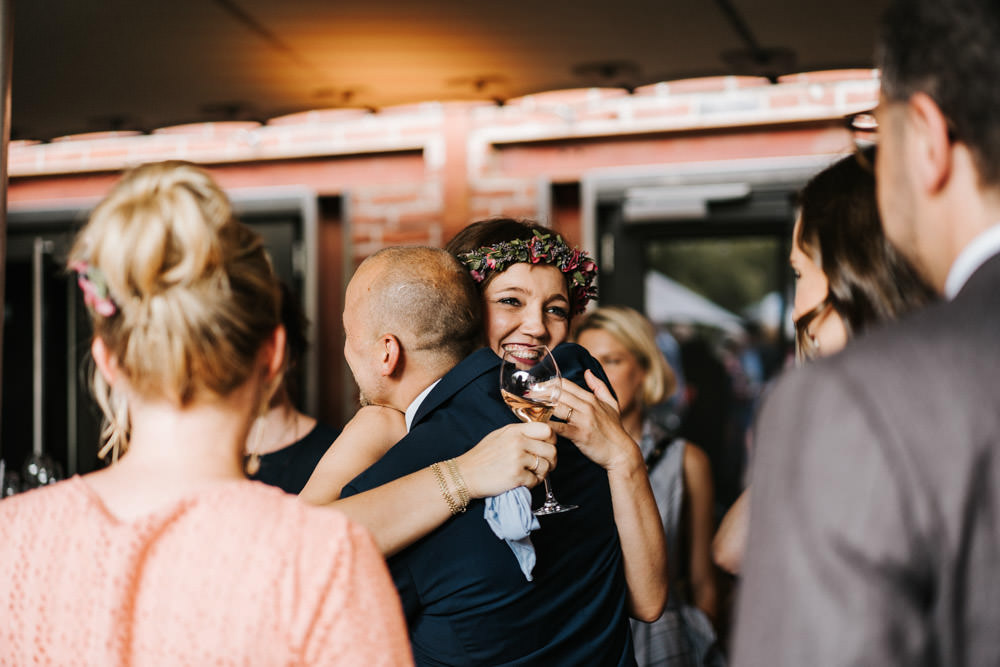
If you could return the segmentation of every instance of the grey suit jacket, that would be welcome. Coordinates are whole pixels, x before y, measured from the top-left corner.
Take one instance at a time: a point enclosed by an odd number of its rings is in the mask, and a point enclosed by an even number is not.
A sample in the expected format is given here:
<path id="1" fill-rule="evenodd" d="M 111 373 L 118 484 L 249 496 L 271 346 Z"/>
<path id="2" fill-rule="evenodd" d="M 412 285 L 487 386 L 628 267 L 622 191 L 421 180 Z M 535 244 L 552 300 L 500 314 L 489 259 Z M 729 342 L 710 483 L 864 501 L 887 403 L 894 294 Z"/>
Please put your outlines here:
<path id="1" fill-rule="evenodd" d="M 758 421 L 751 498 L 750 534 L 739 601 L 734 655 L 736 664 L 766 667 L 785 665 L 1000 665 L 1000 254 L 981 266 L 953 301 L 940 303 L 850 344 L 843 353 L 788 374 L 770 395 Z"/>

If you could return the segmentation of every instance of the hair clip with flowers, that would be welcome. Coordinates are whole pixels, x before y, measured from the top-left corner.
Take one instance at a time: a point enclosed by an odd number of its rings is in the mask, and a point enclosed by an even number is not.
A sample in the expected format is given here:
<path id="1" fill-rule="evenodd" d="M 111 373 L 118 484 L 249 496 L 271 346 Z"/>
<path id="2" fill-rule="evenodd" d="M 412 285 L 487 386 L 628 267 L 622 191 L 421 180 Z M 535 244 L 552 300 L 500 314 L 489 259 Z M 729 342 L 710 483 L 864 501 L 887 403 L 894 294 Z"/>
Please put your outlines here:
<path id="1" fill-rule="evenodd" d="M 92 308 L 95 312 L 104 317 L 112 317 L 117 311 L 117 307 L 110 294 L 104 275 L 98 268 L 91 266 L 85 261 L 80 260 L 72 263 L 69 268 L 77 273 L 77 282 L 84 296 L 84 301 L 86 305 Z"/>
<path id="2" fill-rule="evenodd" d="M 573 298 L 574 314 L 582 312 L 589 301 L 597 296 L 597 289 L 594 284 L 597 274 L 597 265 L 586 253 L 577 248 L 571 248 L 559 237 L 533 230 L 533 237 L 529 239 L 519 239 L 501 242 L 459 255 L 459 258 L 477 283 L 481 283 L 494 273 L 501 273 L 514 264 L 521 263 L 537 264 L 541 262 L 554 266 L 566 275 Z"/>

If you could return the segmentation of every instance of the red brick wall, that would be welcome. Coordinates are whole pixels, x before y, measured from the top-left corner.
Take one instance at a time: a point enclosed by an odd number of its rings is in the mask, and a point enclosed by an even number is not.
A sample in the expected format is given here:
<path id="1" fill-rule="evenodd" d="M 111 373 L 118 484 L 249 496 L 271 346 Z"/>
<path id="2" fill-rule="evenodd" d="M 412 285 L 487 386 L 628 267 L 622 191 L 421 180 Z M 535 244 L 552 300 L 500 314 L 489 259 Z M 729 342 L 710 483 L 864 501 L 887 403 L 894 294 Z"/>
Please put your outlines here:
<path id="1" fill-rule="evenodd" d="M 580 179 L 591 170 L 609 167 L 835 153 L 848 149 L 849 138 L 840 121 L 844 114 L 876 104 L 878 80 L 872 70 L 796 75 L 773 85 L 762 79 L 730 77 L 661 83 L 628 92 L 616 88 L 555 91 L 509 101 L 503 108 L 483 102 L 409 105 L 373 113 L 351 109 L 315 111 L 271 120 L 265 125 L 247 122 L 190 125 L 159 130 L 149 135 L 106 133 L 70 137 L 48 143 L 12 142 L 10 150 L 10 207 L 58 206 L 72 200 L 95 200 L 108 190 L 120 168 L 150 160 L 183 159 L 206 165 L 226 188 L 261 188 L 283 185 L 309 186 L 320 197 L 319 254 L 318 354 L 321 367 L 321 416 L 338 422 L 343 404 L 340 312 L 344 270 L 383 246 L 401 244 L 441 245 L 471 220 L 494 215 L 543 216 L 572 242 L 581 242 Z M 343 247 L 343 225 L 350 225 L 351 251 Z M 347 220 L 340 219 L 341 204 L 346 205 Z"/>

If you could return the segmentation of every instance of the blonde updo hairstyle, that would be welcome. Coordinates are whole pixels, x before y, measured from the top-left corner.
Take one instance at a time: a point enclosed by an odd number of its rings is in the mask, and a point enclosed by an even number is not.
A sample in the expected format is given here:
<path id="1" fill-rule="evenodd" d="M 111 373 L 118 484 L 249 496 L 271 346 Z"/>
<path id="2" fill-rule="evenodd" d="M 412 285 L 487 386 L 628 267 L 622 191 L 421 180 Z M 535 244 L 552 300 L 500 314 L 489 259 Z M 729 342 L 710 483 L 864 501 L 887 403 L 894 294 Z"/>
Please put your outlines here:
<path id="1" fill-rule="evenodd" d="M 654 327 L 645 316 L 633 309 L 625 306 L 612 305 L 600 307 L 584 313 L 578 319 L 573 329 L 572 340 L 577 341 L 583 332 L 589 330 L 601 330 L 611 335 L 633 355 L 645 373 L 639 397 L 644 408 L 661 402 L 671 395 L 676 387 L 676 378 L 672 370 L 656 344 Z"/>
<path id="2" fill-rule="evenodd" d="M 257 367 L 256 355 L 280 323 L 280 288 L 260 237 L 233 217 L 227 197 L 206 171 L 182 161 L 147 164 L 129 171 L 94 211 L 70 251 L 69 264 L 97 269 L 115 306 L 113 314 L 103 315 L 89 307 L 94 335 L 101 339 L 128 385 L 139 395 L 170 400 L 182 408 L 201 396 L 225 396 L 246 382 Z M 128 410 L 123 397 L 113 390 L 95 370 L 91 387 L 105 417 L 100 457 L 112 450 L 116 456 L 127 448 L 129 432 Z"/>

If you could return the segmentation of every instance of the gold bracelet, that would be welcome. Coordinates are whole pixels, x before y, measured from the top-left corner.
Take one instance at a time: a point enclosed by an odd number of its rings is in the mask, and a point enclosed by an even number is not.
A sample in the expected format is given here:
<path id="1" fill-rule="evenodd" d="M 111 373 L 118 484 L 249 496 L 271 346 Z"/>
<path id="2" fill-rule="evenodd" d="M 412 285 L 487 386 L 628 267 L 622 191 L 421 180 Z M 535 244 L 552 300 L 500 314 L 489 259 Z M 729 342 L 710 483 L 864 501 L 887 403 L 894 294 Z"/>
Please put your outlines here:
<path id="1" fill-rule="evenodd" d="M 468 488 L 459 470 L 455 459 L 449 459 L 446 462 L 457 492 L 461 506 L 461 511 L 465 511 L 470 501 L 470 497 L 468 492 Z"/>
<path id="2" fill-rule="evenodd" d="M 444 475 L 441 470 L 439 463 L 433 463 L 430 467 L 436 479 L 444 499 L 448 505 L 453 516 L 464 511 L 464 507 L 459 506 L 449 491 L 447 485 Z"/>

